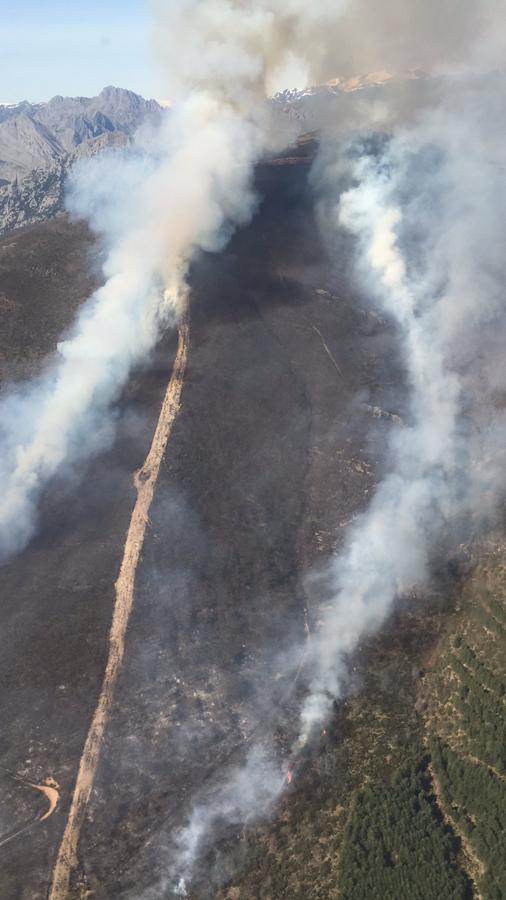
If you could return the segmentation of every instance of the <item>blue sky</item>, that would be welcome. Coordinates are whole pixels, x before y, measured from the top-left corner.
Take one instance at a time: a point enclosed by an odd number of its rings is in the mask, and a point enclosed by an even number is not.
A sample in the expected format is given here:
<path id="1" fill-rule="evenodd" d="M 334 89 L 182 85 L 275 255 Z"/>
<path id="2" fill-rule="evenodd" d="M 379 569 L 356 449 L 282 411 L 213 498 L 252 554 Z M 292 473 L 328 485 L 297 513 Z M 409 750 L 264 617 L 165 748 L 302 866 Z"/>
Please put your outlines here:
<path id="1" fill-rule="evenodd" d="M 150 19 L 144 0 L 87 0 L 83 2 L 56 0 L 0 0 L 0 102 L 14 102 L 23 99 L 34 101 L 48 99 L 56 94 L 92 96 L 109 84 L 132 89 L 147 96 L 159 96 L 157 74 L 149 55 L 149 37 Z"/>

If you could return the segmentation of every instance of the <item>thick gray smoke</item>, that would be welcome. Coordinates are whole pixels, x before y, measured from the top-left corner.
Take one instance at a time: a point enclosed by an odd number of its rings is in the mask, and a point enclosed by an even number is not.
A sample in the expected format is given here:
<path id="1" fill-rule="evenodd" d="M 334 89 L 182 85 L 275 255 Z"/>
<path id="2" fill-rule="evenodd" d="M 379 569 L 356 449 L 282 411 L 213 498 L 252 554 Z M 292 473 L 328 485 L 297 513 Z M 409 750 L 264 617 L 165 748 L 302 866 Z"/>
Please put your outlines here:
<path id="1" fill-rule="evenodd" d="M 250 102 L 252 94 L 269 94 L 278 88 L 313 85 L 337 77 L 384 70 L 395 73 L 419 68 L 442 71 L 455 68 L 489 67 L 492 52 L 496 61 L 501 61 L 505 42 L 502 2 L 485 0 L 407 0 L 387 0 L 379 4 L 371 0 L 317 0 L 313 4 L 299 0 L 259 0 L 254 5 L 247 0 L 150 0 L 157 20 L 154 41 L 166 74 L 166 83 L 171 98 L 185 95 L 189 88 L 200 89 L 205 85 L 235 96 L 238 102 Z M 487 34 L 487 46 L 477 43 L 476 37 Z"/>

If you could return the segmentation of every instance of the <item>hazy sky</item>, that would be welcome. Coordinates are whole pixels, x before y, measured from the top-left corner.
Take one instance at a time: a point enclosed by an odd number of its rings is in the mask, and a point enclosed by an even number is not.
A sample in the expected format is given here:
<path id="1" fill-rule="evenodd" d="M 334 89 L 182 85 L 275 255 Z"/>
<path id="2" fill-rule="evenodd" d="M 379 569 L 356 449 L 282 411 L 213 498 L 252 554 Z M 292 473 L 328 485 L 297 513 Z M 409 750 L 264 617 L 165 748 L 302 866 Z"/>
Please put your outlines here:
<path id="1" fill-rule="evenodd" d="M 156 96 L 160 93 L 148 51 L 149 17 L 143 0 L 86 0 L 85 4 L 70 0 L 0 0 L 0 102 L 14 102 L 22 99 L 45 100 L 57 94 L 92 96 L 109 84 L 132 89 L 148 96 Z"/>

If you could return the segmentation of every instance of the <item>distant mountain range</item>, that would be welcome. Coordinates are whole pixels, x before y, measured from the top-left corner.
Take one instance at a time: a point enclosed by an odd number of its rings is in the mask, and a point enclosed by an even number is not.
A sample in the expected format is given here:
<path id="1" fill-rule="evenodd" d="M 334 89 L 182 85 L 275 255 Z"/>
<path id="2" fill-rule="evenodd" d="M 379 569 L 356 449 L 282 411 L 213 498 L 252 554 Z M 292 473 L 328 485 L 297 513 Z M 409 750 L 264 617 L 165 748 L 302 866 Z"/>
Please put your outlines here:
<path id="1" fill-rule="evenodd" d="M 128 145 L 139 126 L 148 121 L 155 121 L 165 114 L 164 105 L 154 100 L 146 100 L 131 91 L 113 87 L 107 87 L 95 98 L 57 96 L 45 103 L 0 104 L 0 235 L 19 227 L 49 218 L 63 208 L 65 178 L 71 166 L 77 159 Z M 292 135 L 316 130 L 325 122 L 350 122 L 350 112 L 358 107 L 355 96 L 359 91 L 362 98 L 375 100 L 394 92 L 409 92 L 408 107 L 416 106 L 430 81 L 422 72 L 414 71 L 394 76 L 387 72 L 378 72 L 347 79 L 337 78 L 325 84 L 301 91 L 289 90 L 278 93 L 271 101 L 274 114 L 290 122 Z"/>
<path id="2" fill-rule="evenodd" d="M 0 105 L 0 233 L 47 218 L 62 209 L 64 180 L 69 168 L 75 160 L 83 156 L 92 156 L 106 149 L 128 144 L 139 126 L 148 120 L 156 120 L 163 112 L 162 106 L 153 100 L 146 100 L 131 91 L 107 86 L 96 98 L 66 98 L 58 95 L 48 102 L 33 104 L 24 101 L 18 104 Z"/>

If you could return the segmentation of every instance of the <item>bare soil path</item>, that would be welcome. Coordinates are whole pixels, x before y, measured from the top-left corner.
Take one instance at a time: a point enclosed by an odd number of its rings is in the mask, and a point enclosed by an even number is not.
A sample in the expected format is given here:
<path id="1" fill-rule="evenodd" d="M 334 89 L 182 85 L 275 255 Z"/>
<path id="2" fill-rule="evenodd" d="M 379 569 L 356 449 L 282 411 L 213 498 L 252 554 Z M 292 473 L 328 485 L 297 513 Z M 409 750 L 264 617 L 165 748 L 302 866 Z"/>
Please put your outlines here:
<path id="1" fill-rule="evenodd" d="M 134 476 L 137 498 L 132 514 L 119 575 L 115 585 L 116 599 L 109 639 L 109 653 L 100 696 L 89 730 L 80 763 L 67 822 L 53 872 L 53 878 L 49 896 L 50 900 L 67 900 L 71 874 L 77 863 L 77 853 L 80 831 L 92 790 L 117 679 L 124 655 L 126 633 L 134 598 L 135 576 L 143 545 L 152 501 L 160 467 L 173 423 L 179 410 L 189 347 L 189 318 L 187 309 L 182 316 L 179 328 L 179 342 L 173 369 L 164 399 L 150 450 L 143 466 Z"/>

